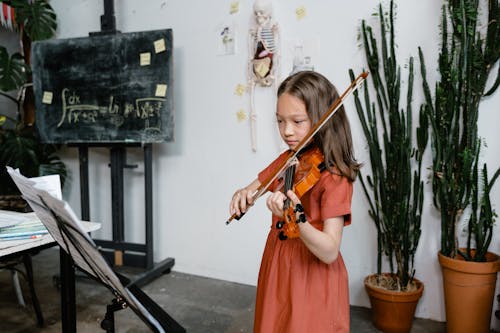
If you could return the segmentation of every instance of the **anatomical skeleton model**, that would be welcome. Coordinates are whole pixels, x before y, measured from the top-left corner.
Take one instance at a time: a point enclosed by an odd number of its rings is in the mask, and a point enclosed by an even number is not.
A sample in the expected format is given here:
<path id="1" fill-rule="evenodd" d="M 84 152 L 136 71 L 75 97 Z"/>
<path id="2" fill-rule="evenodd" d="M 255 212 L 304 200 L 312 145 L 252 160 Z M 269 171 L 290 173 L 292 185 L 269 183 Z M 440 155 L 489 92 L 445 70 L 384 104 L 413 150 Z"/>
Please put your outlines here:
<path id="1" fill-rule="evenodd" d="M 250 28 L 249 34 L 249 52 L 250 58 L 248 63 L 249 83 L 250 105 L 250 116 L 251 138 L 252 150 L 256 151 L 256 115 L 254 103 L 254 94 L 256 85 L 264 87 L 276 86 L 276 81 L 278 73 L 279 51 L 278 53 L 279 39 L 279 32 L 277 23 L 272 19 L 272 6 L 270 1 L 266 0 L 255 0 L 253 7 L 255 18 L 254 26 Z"/>

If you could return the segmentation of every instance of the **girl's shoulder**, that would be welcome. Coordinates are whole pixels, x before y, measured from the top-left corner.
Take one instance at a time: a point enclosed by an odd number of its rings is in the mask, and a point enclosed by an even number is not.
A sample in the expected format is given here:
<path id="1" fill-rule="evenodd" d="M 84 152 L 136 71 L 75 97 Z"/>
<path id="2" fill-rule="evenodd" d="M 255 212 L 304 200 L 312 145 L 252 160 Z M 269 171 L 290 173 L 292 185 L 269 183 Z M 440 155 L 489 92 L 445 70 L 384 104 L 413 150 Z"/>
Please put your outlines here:
<path id="1" fill-rule="evenodd" d="M 332 170 L 324 170 L 321 174 L 320 180 L 319 182 L 320 186 L 324 188 L 333 186 L 335 187 L 344 186 L 348 187 L 352 187 L 352 183 L 348 178 L 344 176 L 334 167 L 334 169 Z"/>

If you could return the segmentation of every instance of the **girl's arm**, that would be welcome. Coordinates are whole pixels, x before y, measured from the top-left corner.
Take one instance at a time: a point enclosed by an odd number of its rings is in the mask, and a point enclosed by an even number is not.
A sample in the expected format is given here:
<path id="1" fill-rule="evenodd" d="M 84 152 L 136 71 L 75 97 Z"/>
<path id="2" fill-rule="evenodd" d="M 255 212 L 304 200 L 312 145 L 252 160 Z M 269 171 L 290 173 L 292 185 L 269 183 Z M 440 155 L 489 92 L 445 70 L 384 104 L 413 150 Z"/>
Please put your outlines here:
<path id="1" fill-rule="evenodd" d="M 318 259 L 327 264 L 334 262 L 337 258 L 339 253 L 344 223 L 343 215 L 338 217 L 330 218 L 324 221 L 324 226 L 322 231 L 315 228 L 308 222 L 302 223 L 298 223 L 300 231 L 300 237 L 306 246 Z M 286 197 L 283 193 L 278 191 L 269 196 L 266 203 L 268 207 L 275 215 L 280 216 L 283 214 L 283 202 Z M 294 206 L 300 202 L 300 201 L 293 191 L 288 191 L 287 194 Z"/>
<path id="2" fill-rule="evenodd" d="M 334 262 L 337 258 L 339 253 L 344 222 L 344 217 L 337 217 L 326 219 L 324 222 L 323 232 L 312 226 L 309 222 L 299 223 L 300 237 L 306 246 L 318 259 L 327 264 Z"/>
<path id="3" fill-rule="evenodd" d="M 236 191 L 233 195 L 231 200 L 230 205 L 229 211 L 230 215 L 236 214 L 238 216 L 246 212 L 247 208 L 253 204 L 253 198 L 252 196 L 261 184 L 259 180 L 255 178 L 255 180 L 245 187 Z"/>

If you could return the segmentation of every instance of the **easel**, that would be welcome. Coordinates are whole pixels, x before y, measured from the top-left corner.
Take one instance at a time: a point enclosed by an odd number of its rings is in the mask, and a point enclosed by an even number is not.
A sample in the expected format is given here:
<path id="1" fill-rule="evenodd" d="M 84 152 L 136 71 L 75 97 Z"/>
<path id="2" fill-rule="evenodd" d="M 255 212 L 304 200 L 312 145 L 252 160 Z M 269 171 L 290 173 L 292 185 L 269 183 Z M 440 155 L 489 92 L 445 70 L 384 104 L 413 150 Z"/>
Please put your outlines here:
<path id="1" fill-rule="evenodd" d="M 118 266 L 123 266 L 141 267 L 147 270 L 145 273 L 139 275 L 134 281 L 137 285 L 144 285 L 158 277 L 164 273 L 169 271 L 176 261 L 172 258 L 168 258 L 160 262 L 155 264 L 153 260 L 153 230 L 152 207 L 152 143 L 143 144 L 144 157 L 145 199 L 145 244 L 140 244 L 125 242 L 124 238 L 123 173 L 124 168 L 129 168 L 134 167 L 126 164 L 126 148 L 134 145 L 117 144 L 110 146 L 110 158 L 112 197 L 112 211 L 113 241 L 99 240 L 94 240 L 99 247 L 106 249 L 114 249 L 114 252 L 107 251 L 103 251 L 103 255 L 111 262 Z M 89 200 L 88 151 L 89 145 L 78 145 L 80 166 L 82 220 L 90 220 Z M 144 253 L 144 255 L 133 253 L 126 253 L 126 251 L 131 251 L 140 253 Z"/>
<path id="2" fill-rule="evenodd" d="M 124 168 L 134 168 L 126 163 L 126 151 L 128 147 L 141 146 L 140 144 L 115 143 L 117 144 L 74 144 L 79 150 L 81 198 L 81 216 L 83 220 L 90 220 L 88 161 L 88 147 L 110 147 L 111 184 L 112 196 L 112 240 L 94 240 L 101 249 L 104 256 L 116 266 L 128 266 L 145 268 L 147 271 L 137 276 L 133 283 L 140 285 L 146 284 L 164 273 L 169 272 L 175 261 L 172 257 L 155 264 L 153 256 L 153 226 L 152 203 L 153 199 L 152 188 L 152 143 L 142 144 L 144 152 L 145 202 L 145 244 L 141 244 L 126 242 L 124 238 L 124 223 L 123 172 Z M 116 30 L 113 0 L 104 0 L 104 13 L 101 17 L 101 31 L 90 33 L 90 35 L 116 34 L 120 32 Z M 127 253 L 128 250 L 135 253 Z M 105 251 L 108 249 L 114 251 Z"/>

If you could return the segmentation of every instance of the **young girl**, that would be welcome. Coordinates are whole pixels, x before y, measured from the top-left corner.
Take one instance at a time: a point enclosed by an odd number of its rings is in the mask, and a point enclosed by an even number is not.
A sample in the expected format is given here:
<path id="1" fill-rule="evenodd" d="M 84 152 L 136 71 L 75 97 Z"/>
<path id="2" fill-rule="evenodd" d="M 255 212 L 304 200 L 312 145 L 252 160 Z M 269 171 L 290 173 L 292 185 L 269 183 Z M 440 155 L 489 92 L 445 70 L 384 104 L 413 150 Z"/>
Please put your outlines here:
<path id="1" fill-rule="evenodd" d="M 268 190 L 272 193 L 265 202 L 272 213 L 272 223 L 263 254 L 258 280 L 254 324 L 254 332 L 272 333 L 315 332 L 349 332 L 349 301 L 347 272 L 339 250 L 344 226 L 351 224 L 351 204 L 353 184 L 360 166 L 354 158 L 350 128 L 345 111 L 342 106 L 314 137 L 313 144 L 322 151 L 326 168 L 315 185 L 299 198 L 292 190 L 285 194 L 278 190 L 279 181 L 273 181 Z M 276 116 L 281 137 L 291 149 L 295 148 L 338 97 L 335 87 L 323 75 L 310 71 L 302 71 L 289 77 L 279 86 Z M 284 152 L 264 170 L 258 174 L 258 178 L 244 188 L 237 190 L 233 196 L 230 205 L 230 214 L 241 215 L 252 203 L 252 195 L 268 176 L 273 174 L 277 166 L 287 158 L 289 152 Z M 277 221 L 283 220 L 283 206 L 287 196 L 297 211 L 297 222 L 300 232 L 300 238 L 280 240 L 278 236 L 280 231 L 276 226 Z M 305 222 L 300 222 L 299 214 L 305 214 Z"/>

